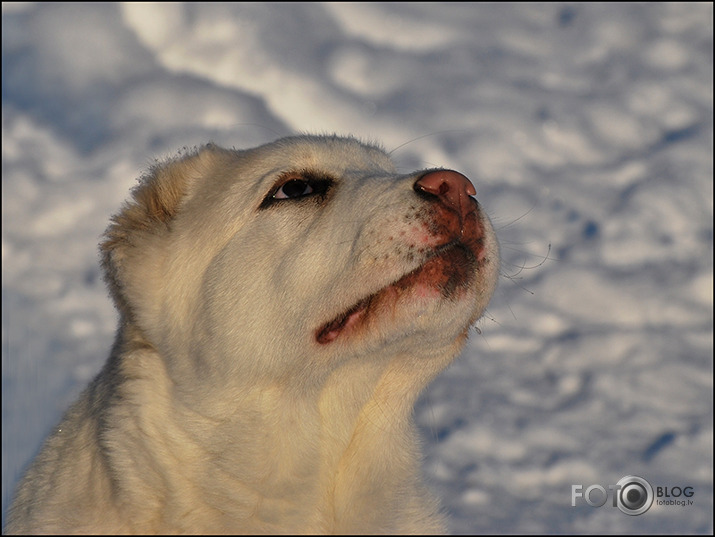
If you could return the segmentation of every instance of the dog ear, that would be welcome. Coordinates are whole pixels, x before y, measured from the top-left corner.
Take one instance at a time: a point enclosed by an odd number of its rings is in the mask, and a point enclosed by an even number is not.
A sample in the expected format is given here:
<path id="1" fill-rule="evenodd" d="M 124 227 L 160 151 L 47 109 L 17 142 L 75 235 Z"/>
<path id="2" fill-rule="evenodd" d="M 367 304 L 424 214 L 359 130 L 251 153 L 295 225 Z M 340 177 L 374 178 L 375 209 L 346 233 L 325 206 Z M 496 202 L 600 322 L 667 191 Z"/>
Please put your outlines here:
<path id="1" fill-rule="evenodd" d="M 139 179 L 139 183 L 132 191 L 129 199 L 117 214 L 113 216 L 100 245 L 100 251 L 105 280 L 122 317 L 133 317 L 137 312 L 130 311 L 129 304 L 137 304 L 127 294 L 140 285 L 150 288 L 151 283 L 143 281 L 150 272 L 145 268 L 149 266 L 156 267 L 162 254 L 162 238 L 170 232 L 171 222 L 179 211 L 183 203 L 194 190 L 193 186 L 210 172 L 216 153 L 222 153 L 227 151 L 210 144 L 190 150 L 185 150 L 175 157 L 166 161 L 156 163 Z"/>

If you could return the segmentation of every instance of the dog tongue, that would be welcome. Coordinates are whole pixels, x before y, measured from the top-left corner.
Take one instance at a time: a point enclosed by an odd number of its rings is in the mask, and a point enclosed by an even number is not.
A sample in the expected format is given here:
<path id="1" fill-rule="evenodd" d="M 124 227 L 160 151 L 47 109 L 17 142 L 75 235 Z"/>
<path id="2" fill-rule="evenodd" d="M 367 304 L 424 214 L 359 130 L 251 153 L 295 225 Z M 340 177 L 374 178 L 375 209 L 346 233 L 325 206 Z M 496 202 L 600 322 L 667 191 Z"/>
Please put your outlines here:
<path id="1" fill-rule="evenodd" d="M 367 298 L 358 303 L 349 310 L 337 318 L 325 325 L 319 332 L 316 337 L 317 342 L 321 344 L 325 344 L 335 340 L 344 329 L 351 327 L 357 323 L 364 313 L 371 299 Z"/>

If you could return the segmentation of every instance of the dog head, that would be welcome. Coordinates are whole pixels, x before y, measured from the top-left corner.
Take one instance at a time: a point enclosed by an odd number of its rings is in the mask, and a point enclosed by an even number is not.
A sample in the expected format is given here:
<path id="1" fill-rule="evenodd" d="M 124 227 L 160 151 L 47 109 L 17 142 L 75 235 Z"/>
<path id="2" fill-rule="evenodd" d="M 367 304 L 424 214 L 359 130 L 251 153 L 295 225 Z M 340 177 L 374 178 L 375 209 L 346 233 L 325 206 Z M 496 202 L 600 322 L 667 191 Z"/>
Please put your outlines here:
<path id="1" fill-rule="evenodd" d="M 102 249 L 106 278 L 125 324 L 159 352 L 177 379 L 199 376 L 221 382 L 233 377 L 257 383 L 288 374 L 307 381 L 352 360 L 390 360 L 399 355 L 434 361 L 437 373 L 460 351 L 470 326 L 482 315 L 497 282 L 499 247 L 488 219 L 476 200 L 474 187 L 465 176 L 450 170 L 428 170 L 398 174 L 388 155 L 378 148 L 350 138 L 298 136 L 244 151 L 228 150 L 209 145 L 152 168 L 107 230 Z"/>

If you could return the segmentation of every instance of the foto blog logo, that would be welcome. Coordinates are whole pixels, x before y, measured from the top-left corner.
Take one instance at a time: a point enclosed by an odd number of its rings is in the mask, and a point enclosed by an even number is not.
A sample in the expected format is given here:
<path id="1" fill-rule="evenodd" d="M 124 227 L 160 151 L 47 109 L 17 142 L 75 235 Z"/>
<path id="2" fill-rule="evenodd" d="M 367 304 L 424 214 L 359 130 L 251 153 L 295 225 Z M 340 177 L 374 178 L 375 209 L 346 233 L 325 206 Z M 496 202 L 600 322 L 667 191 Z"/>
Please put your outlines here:
<path id="1" fill-rule="evenodd" d="M 583 485 L 572 485 L 572 507 L 576 506 L 577 500 L 580 499 L 592 507 L 602 507 L 608 500 L 609 492 L 612 499 L 612 505 L 627 515 L 636 516 L 644 513 L 649 510 L 655 500 L 659 506 L 681 506 L 685 507 L 693 505 L 694 487 L 690 486 L 656 486 L 655 491 L 648 481 L 638 476 L 628 475 L 619 480 L 616 485 L 608 485 L 608 491 L 603 486 L 596 484 L 588 486 L 584 489 Z"/>
<path id="2" fill-rule="evenodd" d="M 608 485 L 608 491 L 602 486 L 597 484 L 591 485 L 584 489 L 583 485 L 572 485 L 572 507 L 576 506 L 577 500 L 580 499 L 593 507 L 601 507 L 608 501 L 609 493 L 612 499 L 612 505 L 627 515 L 635 516 L 640 515 L 649 510 L 657 496 L 657 505 L 679 505 L 683 506 L 694 505 L 691 499 L 694 494 L 693 486 L 679 487 L 656 487 L 655 491 L 648 481 L 638 476 L 628 475 L 619 480 L 616 485 Z M 688 498 L 680 500 L 681 497 Z"/>

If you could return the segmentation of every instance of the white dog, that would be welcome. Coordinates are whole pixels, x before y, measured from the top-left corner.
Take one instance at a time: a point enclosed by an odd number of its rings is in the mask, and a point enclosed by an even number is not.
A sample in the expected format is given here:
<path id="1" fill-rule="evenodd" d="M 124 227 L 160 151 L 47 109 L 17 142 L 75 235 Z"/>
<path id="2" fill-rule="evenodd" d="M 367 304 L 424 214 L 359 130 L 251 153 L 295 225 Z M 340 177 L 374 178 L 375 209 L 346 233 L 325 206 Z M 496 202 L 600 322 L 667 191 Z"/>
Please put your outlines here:
<path id="1" fill-rule="evenodd" d="M 10 512 L 7 531 L 31 533 L 438 533 L 446 529 L 438 505 L 423 485 L 412 408 L 421 390 L 460 353 L 470 327 L 483 313 L 495 286 L 498 270 L 498 247 L 492 227 L 474 197 L 474 187 L 461 173 L 440 169 L 398 174 L 385 152 L 350 138 L 299 136 L 244 151 L 228 150 L 210 145 L 153 168 L 109 227 L 102 248 L 106 278 L 121 316 L 116 342 L 104 369 L 70 409 L 23 478 Z"/>

